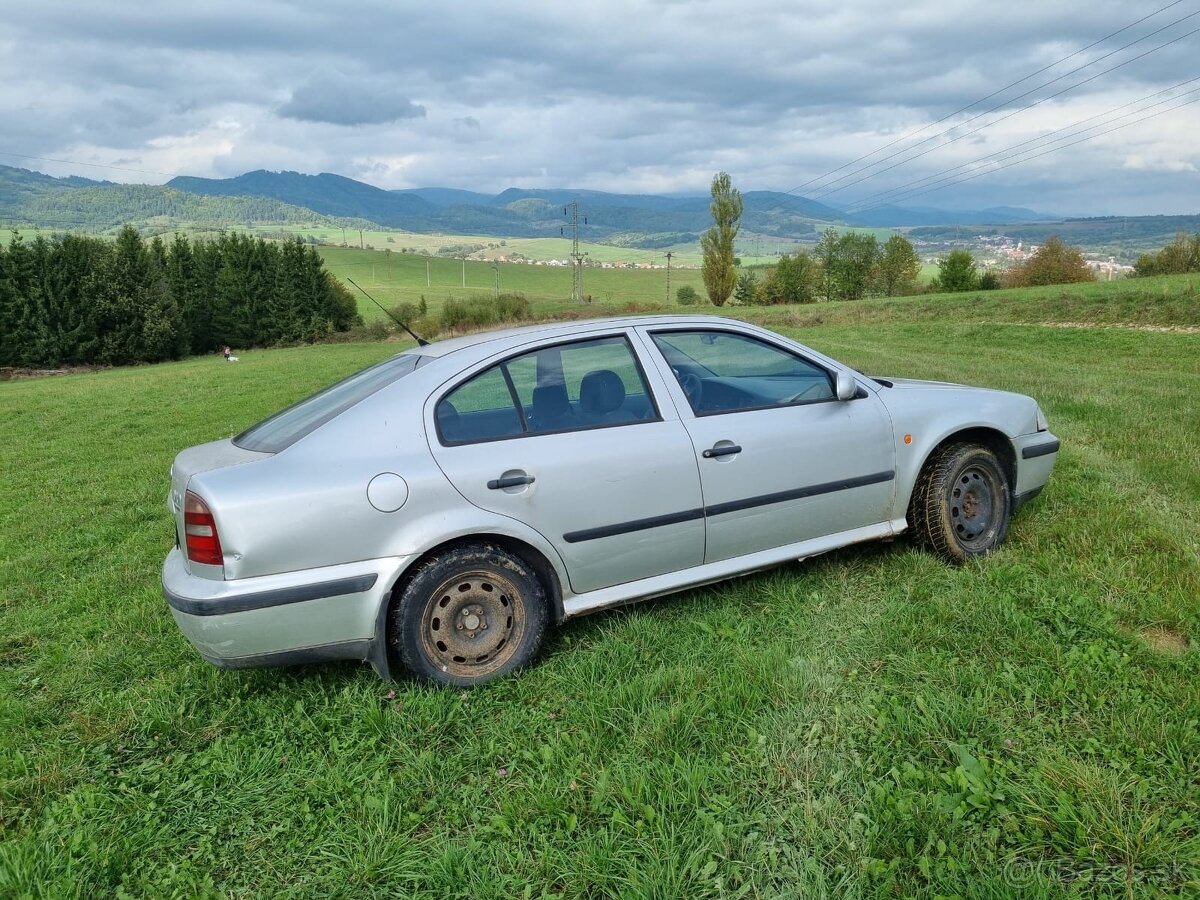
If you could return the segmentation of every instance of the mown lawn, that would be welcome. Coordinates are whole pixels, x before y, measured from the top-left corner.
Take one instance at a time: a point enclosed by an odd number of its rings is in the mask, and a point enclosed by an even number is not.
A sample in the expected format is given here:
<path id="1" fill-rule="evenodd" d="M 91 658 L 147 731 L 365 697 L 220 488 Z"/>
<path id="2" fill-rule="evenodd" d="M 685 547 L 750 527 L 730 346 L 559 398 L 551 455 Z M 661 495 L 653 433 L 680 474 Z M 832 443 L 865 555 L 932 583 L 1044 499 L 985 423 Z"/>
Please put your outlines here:
<path id="1" fill-rule="evenodd" d="M 953 569 L 899 541 L 854 550 L 571 623 L 551 635 L 540 664 L 519 676 L 468 692 L 380 683 L 368 667 L 346 664 L 228 673 L 202 663 L 175 628 L 158 588 L 158 567 L 173 538 L 164 500 L 168 465 L 177 449 L 231 432 L 334 378 L 395 351 L 395 345 L 342 345 L 244 354 L 236 367 L 214 359 L 0 385 L 0 896 L 603 897 L 1175 896 L 1200 894 L 1200 494 L 1200 336 L 1123 330 L 1063 329 L 890 314 L 789 332 L 869 372 L 946 379 L 1027 391 L 1040 399 L 1065 447 L 1049 490 L 1016 518 L 1006 547 L 982 563 Z"/>

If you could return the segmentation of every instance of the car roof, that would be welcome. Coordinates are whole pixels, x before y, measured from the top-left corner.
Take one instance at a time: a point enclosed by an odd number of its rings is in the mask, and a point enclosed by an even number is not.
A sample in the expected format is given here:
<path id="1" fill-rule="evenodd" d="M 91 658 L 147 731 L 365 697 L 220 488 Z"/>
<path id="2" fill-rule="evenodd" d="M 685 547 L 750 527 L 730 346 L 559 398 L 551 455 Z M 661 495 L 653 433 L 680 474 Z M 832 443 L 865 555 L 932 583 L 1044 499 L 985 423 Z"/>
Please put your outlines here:
<path id="1" fill-rule="evenodd" d="M 502 350 L 509 346 L 520 346 L 532 338 L 561 336 L 566 337 L 606 329 L 622 329 L 638 325 L 671 326 L 708 326 L 719 324 L 743 326 L 747 323 L 726 317 L 706 315 L 690 315 L 660 314 L 549 322 L 527 326 L 475 333 L 433 342 L 406 352 L 437 358 L 462 350 L 493 342 L 496 351 Z"/>

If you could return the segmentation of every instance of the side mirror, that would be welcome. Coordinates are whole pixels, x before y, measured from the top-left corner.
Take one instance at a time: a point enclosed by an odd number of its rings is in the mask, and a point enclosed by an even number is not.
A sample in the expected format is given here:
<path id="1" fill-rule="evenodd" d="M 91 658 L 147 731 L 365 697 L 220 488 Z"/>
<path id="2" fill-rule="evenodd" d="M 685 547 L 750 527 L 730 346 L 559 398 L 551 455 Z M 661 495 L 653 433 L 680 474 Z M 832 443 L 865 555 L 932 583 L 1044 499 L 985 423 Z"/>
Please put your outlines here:
<path id="1" fill-rule="evenodd" d="M 836 396 L 839 401 L 847 401 L 852 399 L 858 394 L 858 385 L 856 379 L 851 375 L 843 371 L 838 371 L 836 378 Z"/>

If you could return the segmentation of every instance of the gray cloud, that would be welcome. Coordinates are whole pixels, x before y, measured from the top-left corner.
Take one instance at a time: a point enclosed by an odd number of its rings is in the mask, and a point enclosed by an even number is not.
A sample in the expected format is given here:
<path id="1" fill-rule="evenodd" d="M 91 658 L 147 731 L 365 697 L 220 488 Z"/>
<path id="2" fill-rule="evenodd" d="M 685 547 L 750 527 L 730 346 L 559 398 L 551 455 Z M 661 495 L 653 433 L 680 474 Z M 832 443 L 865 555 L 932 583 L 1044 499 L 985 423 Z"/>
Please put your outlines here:
<path id="1" fill-rule="evenodd" d="M 47 0 L 7 10 L 0 28 L 0 151 L 43 156 L 162 172 L 225 176 L 256 168 L 339 172 L 390 188 L 437 184 L 486 191 L 511 185 L 667 192 L 704 190 L 715 169 L 728 169 L 742 189 L 790 189 L 854 160 L 1066 55 L 1144 15 L 1122 0 L 1069 0 L 1010 8 L 987 0 L 962 0 L 951 10 L 936 0 L 846 0 L 742 0 L 735 12 L 728 2 L 615 0 L 570 5 L 536 0 L 501 7 L 476 1 L 398 9 L 391 0 L 367 0 L 338 8 L 310 0 L 219 0 L 154 8 L 129 0 L 90 6 Z M 1200 210 L 1200 104 L 995 174 L 905 202 L 952 206 L 1021 205 L 1094 213 L 1176 212 Z M 867 172 L 826 199 L 834 205 L 848 204 L 1135 100 L 1194 74 L 1195 36 L 953 144 L 932 141 L 932 152 L 886 173 Z M 952 124 L 1190 12 L 1180 6 L 946 124 Z M 1195 27 L 1196 18 L 1034 96 L 1042 96 Z M 139 174 L 46 164 L 47 172 L 138 180 Z M 821 193 L 820 178 L 799 193 Z"/>
<path id="2" fill-rule="evenodd" d="M 405 119 L 424 118 L 427 110 L 391 88 L 377 85 L 366 79 L 354 79 L 340 72 L 330 72 L 315 76 L 297 88 L 293 93 L 290 100 L 277 109 L 280 116 L 297 120 L 348 126 L 385 124 Z"/>

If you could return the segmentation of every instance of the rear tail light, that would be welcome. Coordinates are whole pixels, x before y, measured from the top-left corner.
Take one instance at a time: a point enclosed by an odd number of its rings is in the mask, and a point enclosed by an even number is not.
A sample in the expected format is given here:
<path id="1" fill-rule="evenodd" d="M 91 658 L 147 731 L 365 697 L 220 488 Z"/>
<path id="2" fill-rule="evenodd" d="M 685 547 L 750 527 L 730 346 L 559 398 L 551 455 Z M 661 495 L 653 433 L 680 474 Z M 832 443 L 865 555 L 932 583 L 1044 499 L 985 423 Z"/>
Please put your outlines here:
<path id="1" fill-rule="evenodd" d="M 223 566 L 223 556 L 215 521 L 209 508 L 200 497 L 188 490 L 184 504 L 184 523 L 186 554 L 190 561 L 198 564 Z"/>

